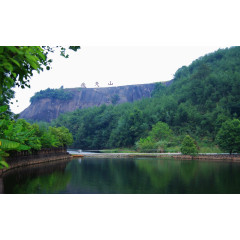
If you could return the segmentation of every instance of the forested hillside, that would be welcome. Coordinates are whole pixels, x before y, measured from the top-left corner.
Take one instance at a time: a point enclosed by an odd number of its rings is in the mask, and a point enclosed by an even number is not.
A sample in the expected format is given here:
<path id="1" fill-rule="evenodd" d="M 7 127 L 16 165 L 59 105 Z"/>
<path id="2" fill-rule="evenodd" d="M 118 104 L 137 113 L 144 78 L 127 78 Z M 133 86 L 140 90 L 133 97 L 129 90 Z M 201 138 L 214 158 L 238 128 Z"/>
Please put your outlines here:
<path id="1" fill-rule="evenodd" d="M 188 66 L 184 66 L 177 70 L 174 77 L 173 82 L 170 86 L 166 87 L 159 83 L 152 94 L 152 98 L 140 100 L 133 103 L 126 103 L 118 105 L 95 107 L 76 111 L 62 115 L 52 123 L 54 125 L 67 127 L 73 135 L 74 139 L 73 147 L 85 149 L 97 149 L 121 147 L 142 146 L 149 143 L 148 148 L 154 147 L 161 148 L 177 145 L 187 133 L 200 142 L 204 142 L 215 143 L 216 135 L 224 121 L 234 118 L 239 118 L 240 114 L 240 47 L 232 47 L 227 49 L 221 49 L 215 52 L 201 57 Z M 167 143 L 165 138 L 160 136 L 154 140 L 153 136 L 158 122 L 163 122 L 169 128 L 170 133 Z"/>

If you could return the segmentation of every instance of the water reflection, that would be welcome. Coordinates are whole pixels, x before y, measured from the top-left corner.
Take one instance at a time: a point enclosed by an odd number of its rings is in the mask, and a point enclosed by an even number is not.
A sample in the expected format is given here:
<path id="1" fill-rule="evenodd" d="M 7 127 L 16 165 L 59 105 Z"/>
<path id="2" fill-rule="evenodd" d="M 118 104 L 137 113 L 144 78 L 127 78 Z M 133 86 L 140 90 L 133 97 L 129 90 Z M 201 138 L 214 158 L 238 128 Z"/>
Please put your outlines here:
<path id="1" fill-rule="evenodd" d="M 3 178 L 3 182 L 4 188 L 2 188 L 5 193 L 149 193 L 212 193 L 240 193 L 240 164 L 236 163 L 222 162 L 215 162 L 185 161 L 169 159 L 84 159 L 79 158 L 71 161 L 55 164 L 48 164 L 43 167 L 41 166 L 35 169 L 27 168 L 10 173 Z"/>
<path id="2" fill-rule="evenodd" d="M 59 193 L 64 192 L 66 186 L 70 179 L 71 174 L 65 172 L 66 165 L 70 161 L 64 160 L 59 162 L 55 162 L 29 166 L 15 169 L 8 172 L 3 176 L 4 193 Z"/>

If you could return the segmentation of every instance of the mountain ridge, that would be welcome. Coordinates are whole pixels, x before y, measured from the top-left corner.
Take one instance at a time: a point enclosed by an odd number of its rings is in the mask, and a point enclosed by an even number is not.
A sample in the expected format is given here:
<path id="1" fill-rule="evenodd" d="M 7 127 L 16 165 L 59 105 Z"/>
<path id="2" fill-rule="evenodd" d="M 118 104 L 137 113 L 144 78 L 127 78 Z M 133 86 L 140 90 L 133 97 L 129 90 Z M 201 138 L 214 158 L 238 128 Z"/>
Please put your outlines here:
<path id="1" fill-rule="evenodd" d="M 86 88 L 48 89 L 37 93 L 32 97 L 30 106 L 20 113 L 20 118 L 24 118 L 29 120 L 50 122 L 58 117 L 61 113 L 71 112 L 75 110 L 80 109 L 96 106 L 100 106 L 104 104 L 109 105 L 114 105 L 123 103 L 128 102 L 133 102 L 139 100 L 143 98 L 150 98 L 152 93 L 155 88 L 156 83 L 151 83 L 147 84 L 141 84 L 121 86 L 114 87 L 98 88 Z M 171 84 L 172 80 L 160 83 L 167 86 Z"/>

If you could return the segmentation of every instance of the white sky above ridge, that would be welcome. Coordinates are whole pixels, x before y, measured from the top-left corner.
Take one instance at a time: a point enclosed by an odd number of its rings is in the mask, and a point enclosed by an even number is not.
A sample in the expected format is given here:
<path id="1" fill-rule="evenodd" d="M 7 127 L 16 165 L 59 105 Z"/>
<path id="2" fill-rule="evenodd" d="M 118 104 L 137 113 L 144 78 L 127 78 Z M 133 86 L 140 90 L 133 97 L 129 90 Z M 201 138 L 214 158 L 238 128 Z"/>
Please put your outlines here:
<path id="1" fill-rule="evenodd" d="M 193 61 L 201 56 L 219 49 L 228 47 L 230 46 L 202 47 L 193 46 L 189 47 L 184 46 L 178 47 L 164 47 L 148 46 L 140 47 L 113 46 L 107 47 L 103 46 L 99 47 L 88 46 L 88 47 L 81 46 L 81 49 L 77 52 L 70 51 L 70 57 L 67 59 L 60 57 L 58 51 L 50 56 L 53 58 L 52 69 L 48 71 L 46 70 L 39 74 L 35 73 L 30 81 L 31 88 L 22 90 L 16 87 L 16 93 L 11 108 L 14 113 L 19 113 L 30 105 L 30 98 L 37 92 L 49 88 L 60 88 L 62 85 L 65 88 L 71 88 L 80 87 L 83 82 L 90 88 L 94 88 L 97 81 L 101 87 L 109 87 L 108 83 L 111 81 L 114 86 L 140 84 L 171 80 L 177 69 L 185 65 L 189 65 Z"/>

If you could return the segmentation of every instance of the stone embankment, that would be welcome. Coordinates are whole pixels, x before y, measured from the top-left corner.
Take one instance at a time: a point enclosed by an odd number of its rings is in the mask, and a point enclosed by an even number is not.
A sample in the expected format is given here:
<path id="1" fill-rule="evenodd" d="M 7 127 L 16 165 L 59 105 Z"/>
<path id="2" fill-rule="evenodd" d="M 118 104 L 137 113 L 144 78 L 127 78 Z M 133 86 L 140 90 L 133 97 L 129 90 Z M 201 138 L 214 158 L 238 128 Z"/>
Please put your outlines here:
<path id="1" fill-rule="evenodd" d="M 240 154 L 231 154 L 233 155 L 227 154 L 200 154 L 196 156 L 184 155 L 180 153 L 84 153 L 83 152 L 82 157 L 89 158 L 136 158 L 140 157 L 163 158 L 169 157 L 171 158 L 185 160 L 194 160 L 221 161 L 239 161 L 240 163 Z"/>
<path id="2" fill-rule="evenodd" d="M 67 152 L 67 149 L 63 147 L 59 147 L 61 148 L 56 148 L 44 149 L 37 151 L 30 152 L 26 151 L 16 152 L 15 151 L 10 153 L 10 155 L 6 160 L 9 166 L 8 168 L 3 168 L 5 169 L 0 170 L 0 176 L 4 173 L 12 169 L 20 167 L 26 166 L 43 163 L 47 162 L 51 162 L 61 160 L 69 160 L 73 157 Z"/>
<path id="3" fill-rule="evenodd" d="M 240 163 L 240 154 L 207 154 L 200 154 L 196 156 L 184 155 L 178 155 L 172 156 L 173 158 L 187 160 L 204 160 L 221 161 L 237 161 L 235 162 L 239 161 Z"/>
<path id="4" fill-rule="evenodd" d="M 178 155 L 178 153 L 171 153 L 173 154 L 165 153 L 82 153 L 82 157 L 91 158 L 128 158 L 145 157 L 150 157 L 154 158 L 161 157 L 170 157 L 174 155 Z"/>

